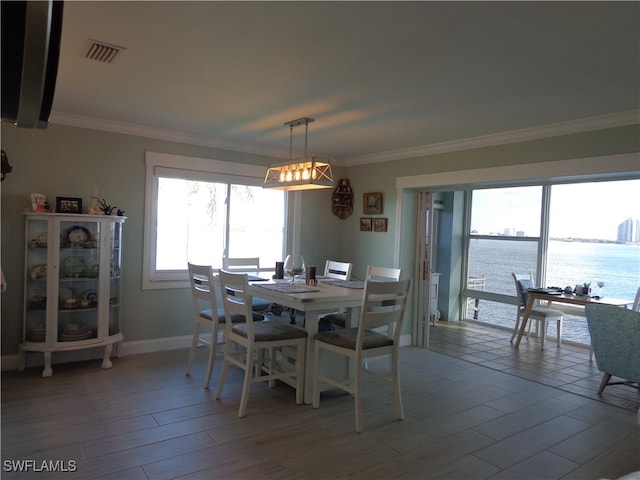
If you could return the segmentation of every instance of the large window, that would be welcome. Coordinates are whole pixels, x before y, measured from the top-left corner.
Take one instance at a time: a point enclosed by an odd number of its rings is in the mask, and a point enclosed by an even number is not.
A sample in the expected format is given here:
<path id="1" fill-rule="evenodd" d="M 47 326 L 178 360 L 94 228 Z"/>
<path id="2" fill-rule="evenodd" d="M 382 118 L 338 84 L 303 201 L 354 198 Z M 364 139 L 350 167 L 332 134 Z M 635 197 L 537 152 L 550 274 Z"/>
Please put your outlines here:
<path id="1" fill-rule="evenodd" d="M 640 284 L 640 237 L 638 226 L 640 215 L 640 180 L 476 190 L 471 192 L 467 236 L 467 275 L 469 288 L 466 292 L 468 299 L 466 317 L 510 328 L 514 325 L 516 310 L 515 285 L 511 273 L 532 274 L 540 286 L 566 287 L 590 282 L 593 292 L 617 298 L 633 299 Z M 566 314 L 563 338 L 581 343 L 590 343 L 584 317 Z M 479 302 L 479 310 L 473 310 L 476 298 Z M 605 285 L 599 289 L 598 282 Z M 554 335 L 553 326 L 549 334 Z"/>
<path id="2" fill-rule="evenodd" d="M 162 288 L 186 285 L 187 262 L 212 265 L 215 269 L 221 267 L 223 256 L 238 257 L 260 257 L 261 266 L 272 266 L 283 257 L 285 237 L 285 193 L 279 190 L 263 189 L 261 185 L 263 168 L 231 163 L 147 153 L 147 203 L 146 207 L 144 284 L 146 288 Z"/>
<path id="3" fill-rule="evenodd" d="M 484 277 L 484 290 L 502 294 L 512 294 L 515 287 L 510 272 L 531 272 L 535 274 L 540 243 L 542 186 L 535 187 L 518 187 L 497 189 L 477 190 L 472 192 L 472 197 L 470 226 L 471 233 L 468 246 L 468 273 L 471 278 Z"/>

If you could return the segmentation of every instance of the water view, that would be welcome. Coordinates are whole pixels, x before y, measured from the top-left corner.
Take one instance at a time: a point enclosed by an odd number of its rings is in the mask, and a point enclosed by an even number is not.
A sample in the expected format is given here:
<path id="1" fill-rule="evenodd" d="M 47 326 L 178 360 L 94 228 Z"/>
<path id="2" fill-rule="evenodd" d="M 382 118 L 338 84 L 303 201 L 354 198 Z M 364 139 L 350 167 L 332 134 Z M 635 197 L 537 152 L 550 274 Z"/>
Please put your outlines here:
<path id="1" fill-rule="evenodd" d="M 576 241 L 550 240 L 549 245 L 546 286 L 564 287 L 591 282 L 592 293 L 604 296 L 633 300 L 640 283 L 640 245 Z M 485 290 L 501 294 L 515 295 L 515 285 L 510 272 L 523 273 L 532 272 L 535 276 L 536 245 L 528 242 L 506 241 L 494 241 L 483 239 L 472 239 L 470 246 L 470 276 L 485 276 Z M 481 300 L 478 320 L 510 328 L 514 326 L 516 311 L 516 306 Z M 590 343 L 587 325 L 584 317 L 564 314 L 562 339 L 586 344 Z M 548 335 L 556 336 L 555 325 L 550 325 Z M 598 288 L 597 282 L 604 282 L 604 288 Z M 469 317 L 473 318 L 473 313 L 469 312 Z"/>

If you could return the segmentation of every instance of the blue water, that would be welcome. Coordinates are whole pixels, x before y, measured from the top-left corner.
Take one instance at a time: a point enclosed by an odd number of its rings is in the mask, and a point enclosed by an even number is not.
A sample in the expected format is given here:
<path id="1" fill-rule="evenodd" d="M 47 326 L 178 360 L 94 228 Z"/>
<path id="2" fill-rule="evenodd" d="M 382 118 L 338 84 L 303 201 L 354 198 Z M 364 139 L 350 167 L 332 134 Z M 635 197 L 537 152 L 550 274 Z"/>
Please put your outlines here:
<path id="1" fill-rule="evenodd" d="M 592 293 L 610 297 L 633 300 L 640 283 L 640 245 L 584 242 L 575 242 L 551 240 L 549 244 L 546 286 L 573 287 L 578 284 L 591 283 Z M 515 295 L 515 286 L 510 272 L 525 273 L 532 272 L 535 276 L 536 245 L 528 242 L 510 241 L 496 241 L 481 239 L 472 239 L 470 246 L 470 275 L 484 275 L 486 282 L 485 291 Z M 477 320 L 512 328 L 515 322 L 516 306 L 482 300 Z M 585 318 L 580 316 L 564 315 L 562 338 L 576 342 L 589 344 L 590 340 Z M 555 325 L 549 325 L 549 335 L 556 336 Z M 601 290 L 596 286 L 599 281 L 605 282 Z"/>

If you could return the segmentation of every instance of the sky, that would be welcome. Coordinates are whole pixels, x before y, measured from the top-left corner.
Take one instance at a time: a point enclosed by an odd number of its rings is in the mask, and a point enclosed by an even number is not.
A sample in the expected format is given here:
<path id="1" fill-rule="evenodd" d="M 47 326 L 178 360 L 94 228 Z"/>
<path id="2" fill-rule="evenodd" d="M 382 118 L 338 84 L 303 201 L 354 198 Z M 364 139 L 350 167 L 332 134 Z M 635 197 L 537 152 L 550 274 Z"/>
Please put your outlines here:
<path id="1" fill-rule="evenodd" d="M 612 182 L 599 182 L 582 184 L 554 185 L 551 190 L 550 237 L 565 238 L 569 237 L 608 240 L 616 240 L 618 225 L 628 218 L 640 218 L 640 180 L 627 180 Z M 524 231 L 526 236 L 537 236 L 539 232 L 541 187 L 519 187 L 517 188 L 483 190 L 474 192 L 474 203 L 471 228 L 480 234 L 503 233 L 505 229 L 511 228 L 515 231 Z"/>

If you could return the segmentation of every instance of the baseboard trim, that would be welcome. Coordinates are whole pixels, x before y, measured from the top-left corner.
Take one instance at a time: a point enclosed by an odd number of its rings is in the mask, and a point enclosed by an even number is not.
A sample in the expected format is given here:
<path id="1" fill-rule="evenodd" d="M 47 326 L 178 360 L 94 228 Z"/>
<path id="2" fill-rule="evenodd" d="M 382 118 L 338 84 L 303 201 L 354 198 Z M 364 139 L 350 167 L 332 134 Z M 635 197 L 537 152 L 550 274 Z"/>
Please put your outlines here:
<path id="1" fill-rule="evenodd" d="M 117 354 L 119 357 L 179 349 L 186 349 L 190 347 L 192 339 L 192 335 L 184 335 L 186 336 L 171 337 L 137 341 L 125 341 L 120 344 L 117 349 Z M 53 365 L 78 361 L 98 359 L 102 358 L 103 352 L 103 347 L 97 347 L 89 349 L 69 352 L 54 352 L 53 359 Z M 0 358 L 1 366 L 2 371 L 18 370 L 18 354 L 5 355 Z M 34 367 L 39 367 L 44 365 L 43 356 L 37 352 L 27 352 L 27 360 L 26 364 L 27 368 Z M 400 342 L 400 346 L 406 346 L 411 345 L 411 334 L 401 335 Z M 207 334 L 201 336 L 207 340 Z"/>
<path id="2" fill-rule="evenodd" d="M 117 354 L 120 358 L 132 355 L 179 349 L 191 347 L 192 335 L 184 335 L 186 336 L 171 337 L 137 341 L 125 341 L 117 346 Z M 103 347 L 95 347 L 82 350 L 66 352 L 53 352 L 53 365 L 57 364 L 96 359 L 101 359 L 104 352 Z M 2 371 L 18 370 L 19 360 L 18 354 L 11 355 L 3 355 L 0 359 Z M 38 352 L 27 352 L 26 368 L 44 366 L 43 355 Z M 208 335 L 203 335 L 204 339 Z M 113 349 L 115 354 L 116 348 Z"/>

